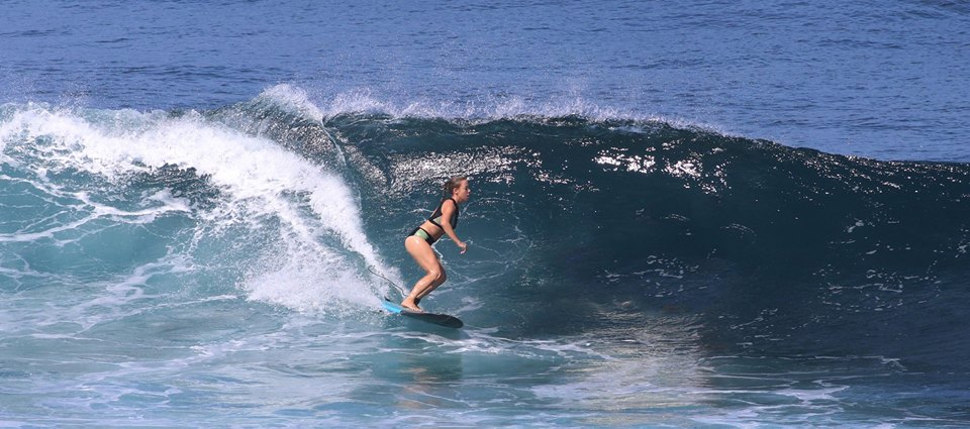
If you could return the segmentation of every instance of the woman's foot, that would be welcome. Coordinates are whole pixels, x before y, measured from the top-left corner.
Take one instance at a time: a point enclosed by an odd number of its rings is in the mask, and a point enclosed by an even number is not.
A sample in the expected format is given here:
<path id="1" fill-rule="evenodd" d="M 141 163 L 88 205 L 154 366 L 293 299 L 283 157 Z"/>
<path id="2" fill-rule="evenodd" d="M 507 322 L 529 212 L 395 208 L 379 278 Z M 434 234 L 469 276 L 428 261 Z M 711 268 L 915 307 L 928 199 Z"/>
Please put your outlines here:
<path id="1" fill-rule="evenodd" d="M 404 308 L 411 311 L 416 312 L 423 312 L 423 309 L 419 308 L 417 302 L 420 300 L 418 299 L 408 297 L 403 300 L 400 305 Z"/>

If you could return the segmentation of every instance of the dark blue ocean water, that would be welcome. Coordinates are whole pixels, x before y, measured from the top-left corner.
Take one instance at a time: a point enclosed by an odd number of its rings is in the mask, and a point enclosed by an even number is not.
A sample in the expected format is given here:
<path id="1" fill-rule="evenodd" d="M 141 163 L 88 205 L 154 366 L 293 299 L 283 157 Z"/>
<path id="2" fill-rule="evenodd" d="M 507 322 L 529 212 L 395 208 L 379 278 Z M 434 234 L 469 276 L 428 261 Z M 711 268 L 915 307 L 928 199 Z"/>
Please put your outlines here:
<path id="1" fill-rule="evenodd" d="M 140 110 L 213 108 L 251 98 L 275 83 L 293 84 L 306 91 L 313 103 L 328 112 L 376 106 L 395 113 L 453 117 L 583 113 L 595 116 L 658 117 L 675 122 L 707 126 L 731 134 L 770 139 L 786 145 L 882 159 L 969 160 L 966 133 L 970 87 L 970 10 L 960 1 L 855 2 L 745 2 L 695 1 L 672 4 L 649 2 L 346 2 L 342 3 L 246 1 L 31 2 L 6 1 L 0 23 L 3 44 L 0 65 L 0 93 L 5 101 L 67 103 L 110 109 L 130 107 Z"/>
<path id="2" fill-rule="evenodd" d="M 970 425 L 970 323 L 967 252 L 970 241 L 970 124 L 970 7 L 958 2 L 470 2 L 349 3 L 242 1 L 102 1 L 5 2 L 0 13 L 0 425 L 33 427 L 340 426 L 792 426 L 937 427 Z M 463 256 L 447 238 L 436 245 L 450 278 L 423 306 L 462 317 L 467 326 L 458 332 L 401 320 L 379 310 L 384 296 L 396 299 L 420 274 L 402 247 L 402 238 L 437 202 L 436 188 L 453 173 L 471 175 L 472 199 L 462 209 L 460 236 L 471 244 Z"/>

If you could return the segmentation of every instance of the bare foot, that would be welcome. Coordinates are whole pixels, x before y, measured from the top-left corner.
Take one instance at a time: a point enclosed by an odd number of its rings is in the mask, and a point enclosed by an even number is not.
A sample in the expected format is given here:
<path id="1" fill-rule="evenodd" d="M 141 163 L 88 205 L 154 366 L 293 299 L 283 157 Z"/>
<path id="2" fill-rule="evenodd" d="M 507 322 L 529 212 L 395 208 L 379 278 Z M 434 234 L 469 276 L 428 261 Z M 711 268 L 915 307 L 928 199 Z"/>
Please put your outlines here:
<path id="1" fill-rule="evenodd" d="M 411 311 L 423 313 L 423 311 L 417 304 L 416 299 L 406 298 L 401 302 L 400 306 Z"/>

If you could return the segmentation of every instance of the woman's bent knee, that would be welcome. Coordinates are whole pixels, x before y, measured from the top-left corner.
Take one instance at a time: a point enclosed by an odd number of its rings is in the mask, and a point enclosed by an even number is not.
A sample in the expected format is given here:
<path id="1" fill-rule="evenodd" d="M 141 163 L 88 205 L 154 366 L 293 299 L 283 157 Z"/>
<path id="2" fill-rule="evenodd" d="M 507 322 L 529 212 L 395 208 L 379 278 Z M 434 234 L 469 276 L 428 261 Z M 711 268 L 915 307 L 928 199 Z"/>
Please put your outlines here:
<path id="1" fill-rule="evenodd" d="M 430 279 L 432 283 L 437 285 L 442 283 L 446 280 L 447 276 L 443 269 L 438 268 L 429 270 L 426 276 Z"/>

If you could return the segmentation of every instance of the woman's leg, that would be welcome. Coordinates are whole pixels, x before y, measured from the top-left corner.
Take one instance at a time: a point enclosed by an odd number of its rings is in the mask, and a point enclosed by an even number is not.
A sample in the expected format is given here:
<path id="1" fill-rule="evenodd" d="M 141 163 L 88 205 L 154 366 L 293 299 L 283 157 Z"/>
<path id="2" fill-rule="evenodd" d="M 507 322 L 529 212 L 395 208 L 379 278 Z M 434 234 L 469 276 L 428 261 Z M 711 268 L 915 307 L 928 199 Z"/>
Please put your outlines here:
<path id="1" fill-rule="evenodd" d="M 439 267 L 440 275 L 433 281 L 429 287 L 425 288 L 422 292 L 418 294 L 415 301 L 417 303 L 421 299 L 428 295 L 447 280 L 447 276 L 445 271 L 441 265 L 439 260 Z"/>
<path id="2" fill-rule="evenodd" d="M 421 311 L 415 302 L 415 298 L 419 299 L 424 297 L 443 283 L 446 279 L 445 272 L 431 246 L 426 241 L 419 237 L 413 236 L 408 236 L 405 241 L 405 245 L 406 249 L 420 267 L 426 271 L 426 275 L 417 281 L 409 294 L 401 303 L 402 307 L 414 310 Z"/>

